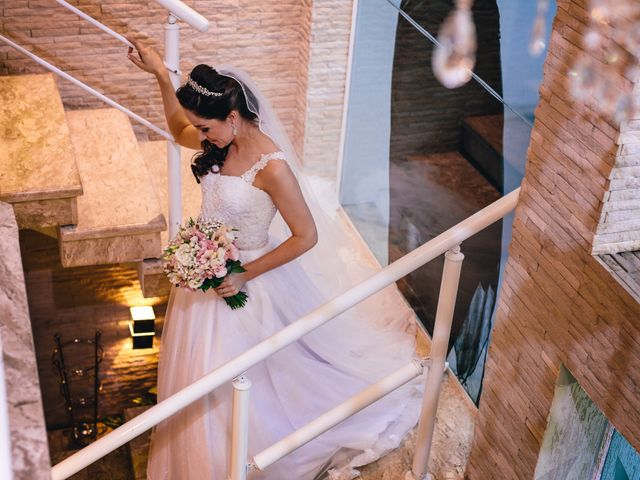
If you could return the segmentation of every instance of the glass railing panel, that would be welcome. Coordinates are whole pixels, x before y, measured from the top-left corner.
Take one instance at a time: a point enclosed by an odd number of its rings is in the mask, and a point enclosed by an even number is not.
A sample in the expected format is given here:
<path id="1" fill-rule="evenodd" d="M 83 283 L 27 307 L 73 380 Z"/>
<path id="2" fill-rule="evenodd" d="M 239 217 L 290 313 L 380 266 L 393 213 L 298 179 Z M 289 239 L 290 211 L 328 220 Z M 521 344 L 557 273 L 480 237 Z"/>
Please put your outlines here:
<path id="1" fill-rule="evenodd" d="M 424 34 L 429 31 L 434 37 L 451 10 L 451 2 L 430 0 L 394 2 L 390 0 L 374 0 L 358 3 L 340 192 L 342 205 L 382 265 L 386 265 L 446 230 L 517 187 L 522 179 L 544 57 L 532 57 L 527 50 L 536 7 L 535 2 L 496 0 L 476 1 L 472 10 L 477 32 L 477 55 L 474 73 L 479 77 L 456 89 L 444 88 L 432 70 L 433 45 Z M 474 400 L 478 401 L 500 277 L 510 239 L 510 221 L 508 217 L 462 244 L 465 259 L 452 330 L 450 363 Z M 432 332 L 444 259 L 437 259 L 397 283 L 428 331 Z M 556 7 L 552 2 L 547 11 L 547 32 Z"/>

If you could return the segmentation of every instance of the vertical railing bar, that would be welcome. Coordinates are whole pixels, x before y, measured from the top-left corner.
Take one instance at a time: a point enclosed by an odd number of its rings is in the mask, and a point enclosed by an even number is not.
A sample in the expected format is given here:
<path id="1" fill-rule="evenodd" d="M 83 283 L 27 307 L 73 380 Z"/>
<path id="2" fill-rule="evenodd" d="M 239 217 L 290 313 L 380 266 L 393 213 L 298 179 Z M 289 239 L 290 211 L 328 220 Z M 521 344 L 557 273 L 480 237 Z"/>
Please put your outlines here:
<path id="1" fill-rule="evenodd" d="M 168 196 L 168 226 L 170 239 L 174 238 L 177 233 L 182 222 L 182 183 L 181 160 L 181 151 L 180 146 L 176 143 L 167 143 L 167 178 L 168 184 L 167 188 Z M 167 22 L 163 25 L 164 31 L 164 44 L 165 64 L 172 68 L 179 69 L 180 55 L 179 51 L 180 39 L 180 27 L 175 16 L 171 14 L 167 17 Z M 170 72 L 170 81 L 175 91 L 178 88 L 181 80 L 179 75 Z"/>
<path id="2" fill-rule="evenodd" d="M 248 471 L 248 443 L 249 421 L 249 401 L 250 389 L 252 385 L 250 380 L 244 375 L 239 375 L 233 382 L 232 429 L 231 451 L 229 480 L 246 480 Z"/>
<path id="3" fill-rule="evenodd" d="M 435 322 L 431 345 L 430 359 L 432 363 L 427 375 L 425 390 L 420 418 L 418 426 L 414 455 L 411 472 L 407 472 L 405 480 L 424 480 L 430 478 L 428 474 L 428 465 L 430 452 L 433 440 L 438 402 L 446 365 L 446 360 L 453 316 L 458 288 L 462 263 L 464 256 L 460 251 L 460 247 L 456 246 L 446 252 Z"/>

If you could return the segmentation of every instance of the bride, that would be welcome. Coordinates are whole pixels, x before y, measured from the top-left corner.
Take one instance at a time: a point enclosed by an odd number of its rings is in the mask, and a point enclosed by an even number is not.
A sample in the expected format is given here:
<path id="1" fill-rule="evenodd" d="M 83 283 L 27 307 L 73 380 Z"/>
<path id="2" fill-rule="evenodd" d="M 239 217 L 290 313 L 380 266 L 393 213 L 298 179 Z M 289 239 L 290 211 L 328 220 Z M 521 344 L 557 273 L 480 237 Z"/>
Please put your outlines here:
<path id="1" fill-rule="evenodd" d="M 193 159 L 192 170 L 203 191 L 200 217 L 219 220 L 238 228 L 237 246 L 246 272 L 229 275 L 217 289 L 204 292 L 172 287 L 166 314 L 158 372 L 158 401 L 163 400 L 297 320 L 371 272 L 324 211 L 299 173 L 295 152 L 269 104 L 247 74 L 238 68 L 197 65 L 177 92 L 173 88 L 158 52 L 132 39 L 139 55 L 129 51 L 129 59 L 140 68 L 155 75 L 160 86 L 168 127 L 179 145 L 202 151 Z M 373 298 L 314 331 L 246 371 L 251 381 L 249 443 L 251 457 L 413 359 L 415 344 L 414 318 L 400 315 L 398 306 Z M 423 381 L 419 377 L 260 472 L 251 472 L 250 478 L 269 480 L 353 479 L 358 473 L 354 467 L 370 463 L 397 445 L 418 420 Z M 157 426 L 152 435 L 147 478 L 153 480 L 224 480 L 228 474 L 232 386 L 224 385 Z M 232 311 L 221 298 L 237 294 L 241 289 L 249 295 L 247 306 Z"/>

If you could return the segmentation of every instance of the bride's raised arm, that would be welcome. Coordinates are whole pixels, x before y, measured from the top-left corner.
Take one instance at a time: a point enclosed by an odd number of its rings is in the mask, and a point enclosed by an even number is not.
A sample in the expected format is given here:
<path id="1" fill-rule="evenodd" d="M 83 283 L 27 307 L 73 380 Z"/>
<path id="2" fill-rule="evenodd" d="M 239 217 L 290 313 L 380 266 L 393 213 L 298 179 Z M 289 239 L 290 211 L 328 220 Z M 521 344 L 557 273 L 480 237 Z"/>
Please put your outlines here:
<path id="1" fill-rule="evenodd" d="M 176 97 L 174 88 L 170 80 L 169 74 L 165 67 L 162 59 L 156 50 L 151 47 L 147 46 L 132 38 L 127 39 L 134 44 L 138 52 L 139 57 L 135 56 L 131 47 L 129 48 L 128 57 L 136 66 L 145 71 L 153 74 L 156 78 L 160 87 L 167 124 L 171 133 L 178 144 L 185 147 L 198 150 L 202 148 L 197 129 L 190 123 Z"/>

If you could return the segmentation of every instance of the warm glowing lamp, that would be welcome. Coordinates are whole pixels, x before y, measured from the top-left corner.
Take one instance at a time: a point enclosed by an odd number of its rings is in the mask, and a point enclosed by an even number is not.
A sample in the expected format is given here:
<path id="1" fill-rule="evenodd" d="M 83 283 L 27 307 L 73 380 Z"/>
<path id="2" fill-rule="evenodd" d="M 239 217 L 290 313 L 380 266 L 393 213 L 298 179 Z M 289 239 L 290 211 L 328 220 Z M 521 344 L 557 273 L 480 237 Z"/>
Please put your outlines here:
<path id="1" fill-rule="evenodd" d="M 133 349 L 152 348 L 153 346 L 153 339 L 155 332 L 155 323 L 154 325 L 155 315 L 152 306 L 135 306 L 130 308 L 131 316 L 132 320 L 129 322 L 129 326 L 133 341 Z"/>

